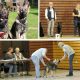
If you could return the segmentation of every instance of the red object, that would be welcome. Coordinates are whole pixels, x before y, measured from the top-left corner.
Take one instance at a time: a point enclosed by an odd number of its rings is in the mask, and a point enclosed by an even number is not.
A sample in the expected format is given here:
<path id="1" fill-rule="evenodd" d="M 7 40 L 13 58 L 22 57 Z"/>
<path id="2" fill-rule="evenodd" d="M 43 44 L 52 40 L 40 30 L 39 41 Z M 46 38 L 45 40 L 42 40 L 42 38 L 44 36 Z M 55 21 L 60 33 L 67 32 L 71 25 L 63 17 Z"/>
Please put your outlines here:
<path id="1" fill-rule="evenodd" d="M 0 32 L 0 37 L 2 37 L 5 33 L 4 32 Z"/>

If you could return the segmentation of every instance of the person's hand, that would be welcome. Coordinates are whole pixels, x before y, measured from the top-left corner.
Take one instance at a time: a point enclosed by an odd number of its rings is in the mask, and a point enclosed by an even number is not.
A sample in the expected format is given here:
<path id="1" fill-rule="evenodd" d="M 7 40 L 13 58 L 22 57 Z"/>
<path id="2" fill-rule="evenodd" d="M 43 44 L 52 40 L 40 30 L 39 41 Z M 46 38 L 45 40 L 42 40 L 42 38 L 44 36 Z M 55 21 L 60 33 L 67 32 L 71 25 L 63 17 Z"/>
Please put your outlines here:
<path id="1" fill-rule="evenodd" d="M 61 62 L 59 59 L 59 64 Z"/>
<path id="2" fill-rule="evenodd" d="M 80 17 L 80 15 L 77 16 Z"/>
<path id="3" fill-rule="evenodd" d="M 47 65 L 45 65 L 44 68 L 45 71 L 47 66 Z"/>
<path id="4" fill-rule="evenodd" d="M 49 59 L 48 57 L 48 61 L 51 61 L 50 57 Z"/>
<path id="5" fill-rule="evenodd" d="M 3 20 L 2 18 L 1 20 Z"/>
<path id="6" fill-rule="evenodd" d="M 26 58 L 26 60 L 30 61 L 31 59 L 30 58 Z"/>
<path id="7" fill-rule="evenodd" d="M 49 19 L 46 20 L 49 21 Z"/>
<path id="8" fill-rule="evenodd" d="M 46 65 L 45 63 L 44 67 L 48 66 Z"/>
<path id="9" fill-rule="evenodd" d="M 56 18 L 54 22 L 56 25 L 57 21 Z"/>

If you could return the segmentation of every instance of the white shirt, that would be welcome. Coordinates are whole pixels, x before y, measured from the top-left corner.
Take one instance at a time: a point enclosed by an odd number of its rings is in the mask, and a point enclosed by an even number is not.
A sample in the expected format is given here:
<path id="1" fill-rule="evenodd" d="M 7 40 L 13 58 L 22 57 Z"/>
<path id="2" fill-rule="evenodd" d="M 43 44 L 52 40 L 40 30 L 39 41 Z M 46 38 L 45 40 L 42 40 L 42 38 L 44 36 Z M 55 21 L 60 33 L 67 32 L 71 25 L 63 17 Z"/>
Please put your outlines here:
<path id="1" fill-rule="evenodd" d="M 19 52 L 18 54 L 14 53 L 16 61 L 17 60 L 24 59 L 26 58 L 22 55 L 23 54 Z"/>
<path id="2" fill-rule="evenodd" d="M 75 53 L 75 52 L 72 47 L 71 47 L 68 45 L 64 45 L 63 47 L 64 55 L 68 55 L 68 59 L 70 56 L 71 55 Z"/>
<path id="3" fill-rule="evenodd" d="M 80 16 L 80 9 L 78 12 Z"/>
<path id="4" fill-rule="evenodd" d="M 31 56 L 35 56 L 39 59 L 41 60 L 46 54 L 46 48 L 41 48 L 37 50 L 33 53 L 32 54 Z"/>
<path id="5" fill-rule="evenodd" d="M 54 9 L 53 8 L 50 8 L 50 12 L 51 12 L 51 18 L 54 18 L 55 17 L 56 20 L 56 12 L 54 12 Z M 48 14 L 48 9 L 45 9 L 45 18 L 48 19 L 47 13 Z M 55 14 L 54 14 L 55 13 Z"/>

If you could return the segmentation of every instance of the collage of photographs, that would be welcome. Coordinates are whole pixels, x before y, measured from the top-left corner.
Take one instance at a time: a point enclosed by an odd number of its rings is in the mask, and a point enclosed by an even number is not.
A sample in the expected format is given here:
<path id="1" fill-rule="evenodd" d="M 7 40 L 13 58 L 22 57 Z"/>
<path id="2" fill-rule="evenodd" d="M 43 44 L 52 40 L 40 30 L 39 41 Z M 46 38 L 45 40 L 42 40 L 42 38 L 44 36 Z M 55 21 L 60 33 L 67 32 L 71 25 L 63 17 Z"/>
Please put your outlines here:
<path id="1" fill-rule="evenodd" d="M 0 80 L 79 80 L 80 78 L 80 32 L 80 0 L 0 0 Z"/>

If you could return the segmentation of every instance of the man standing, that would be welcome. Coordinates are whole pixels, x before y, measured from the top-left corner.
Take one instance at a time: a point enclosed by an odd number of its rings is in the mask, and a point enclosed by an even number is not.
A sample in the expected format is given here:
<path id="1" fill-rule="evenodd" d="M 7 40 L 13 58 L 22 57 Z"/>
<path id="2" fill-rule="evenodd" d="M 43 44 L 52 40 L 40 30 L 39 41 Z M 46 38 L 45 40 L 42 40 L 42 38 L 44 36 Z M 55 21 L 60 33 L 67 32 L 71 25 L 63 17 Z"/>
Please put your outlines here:
<path id="1" fill-rule="evenodd" d="M 59 42 L 58 45 L 64 52 L 64 56 L 60 59 L 60 61 L 64 60 L 66 57 L 67 56 L 68 56 L 69 62 L 69 74 L 65 76 L 73 76 L 73 64 L 72 64 L 74 56 L 75 51 L 71 48 L 73 47 L 70 47 L 70 46 L 63 43 L 64 42 Z"/>
<path id="2" fill-rule="evenodd" d="M 36 76 L 36 78 L 39 78 L 40 76 L 40 60 L 45 67 L 46 65 L 43 59 L 44 58 L 49 61 L 51 60 L 46 56 L 47 50 L 46 48 L 41 48 L 37 50 L 33 53 L 32 52 L 31 59 L 32 61 L 35 66 Z"/>
<path id="3" fill-rule="evenodd" d="M 48 30 L 47 28 L 48 36 L 49 36 L 53 37 L 54 35 L 54 24 L 56 17 L 56 13 L 54 8 L 53 7 L 53 3 L 51 2 L 49 2 L 49 6 L 45 11 L 45 18 L 47 19 L 48 23 Z"/>

